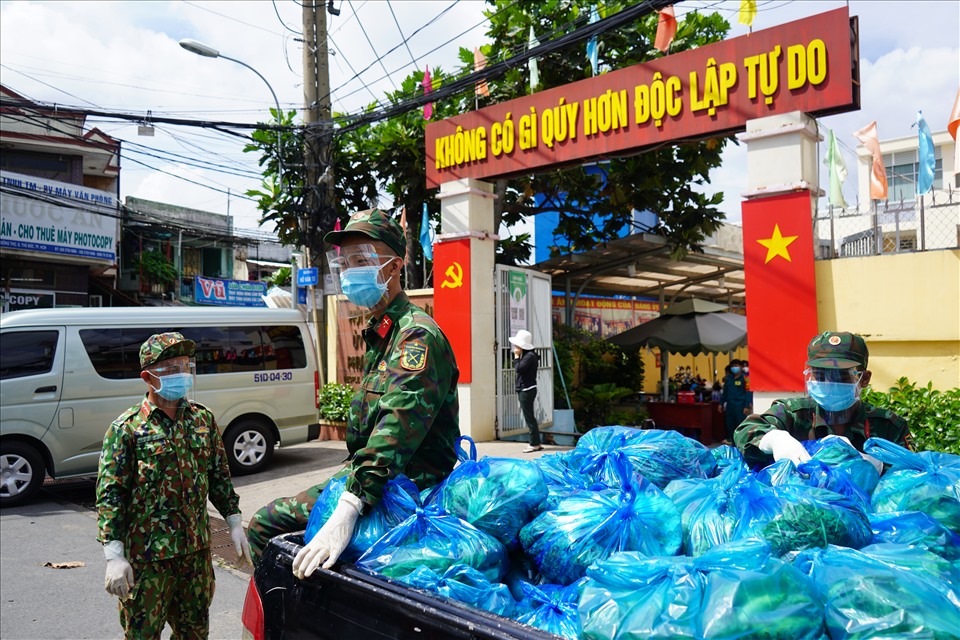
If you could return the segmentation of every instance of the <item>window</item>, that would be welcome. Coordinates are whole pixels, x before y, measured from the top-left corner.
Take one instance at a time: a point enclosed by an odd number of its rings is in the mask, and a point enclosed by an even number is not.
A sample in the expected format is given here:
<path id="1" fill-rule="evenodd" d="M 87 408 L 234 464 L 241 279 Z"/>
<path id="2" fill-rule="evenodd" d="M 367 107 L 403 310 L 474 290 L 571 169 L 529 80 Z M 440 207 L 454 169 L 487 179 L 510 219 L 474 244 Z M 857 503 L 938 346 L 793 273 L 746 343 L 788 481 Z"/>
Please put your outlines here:
<path id="1" fill-rule="evenodd" d="M 98 375 L 108 379 L 139 379 L 140 371 L 139 351 L 142 344 L 152 335 L 164 331 L 156 328 L 130 329 L 108 328 L 104 329 L 80 330 L 81 341 Z"/>
<path id="2" fill-rule="evenodd" d="M 888 200 L 892 202 L 907 201 L 912 201 L 916 199 L 917 184 L 919 164 L 917 148 L 910 150 L 884 154 L 883 159 L 888 185 Z M 935 146 L 934 151 L 936 159 L 933 188 L 943 188 L 942 153 L 942 146 Z"/>
<path id="3" fill-rule="evenodd" d="M 4 332 L 0 336 L 0 379 L 9 379 L 49 373 L 52 369 L 55 354 L 58 341 L 59 331 L 44 331 Z"/>
<path id="4" fill-rule="evenodd" d="M 305 368 L 307 363 L 305 349 L 299 327 L 294 326 L 235 326 L 231 327 L 188 327 L 129 329 L 114 328 L 81 330 L 80 336 L 92 364 L 100 376 L 109 379 L 137 379 L 140 373 L 139 348 L 149 336 L 166 331 L 177 331 L 196 343 L 195 357 L 197 375 L 298 368 Z"/>

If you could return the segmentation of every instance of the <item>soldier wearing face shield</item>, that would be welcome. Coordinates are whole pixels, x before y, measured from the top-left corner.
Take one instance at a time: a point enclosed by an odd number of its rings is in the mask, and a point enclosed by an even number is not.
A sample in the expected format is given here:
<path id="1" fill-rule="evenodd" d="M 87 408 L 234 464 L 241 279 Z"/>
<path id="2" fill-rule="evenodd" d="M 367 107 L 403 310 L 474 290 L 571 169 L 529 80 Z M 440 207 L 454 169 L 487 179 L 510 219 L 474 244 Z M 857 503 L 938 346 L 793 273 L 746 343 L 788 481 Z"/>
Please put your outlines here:
<path id="1" fill-rule="evenodd" d="M 835 436 L 844 438 L 862 453 L 865 440 L 874 435 L 908 447 L 909 430 L 905 420 L 889 410 L 872 406 L 860 400 L 861 391 L 868 385 L 872 373 L 867 369 L 868 349 L 862 337 L 848 332 L 825 332 L 812 339 L 808 346 L 807 368 L 804 373 L 808 396 L 775 401 L 763 415 L 749 415 L 736 430 L 735 437 L 737 446 L 749 463 L 763 465 L 785 457 L 799 464 L 811 458 L 799 441 Z M 862 455 L 882 473 L 882 464 L 866 454 Z"/>
<path id="2" fill-rule="evenodd" d="M 214 574 L 210 550 L 208 498 L 225 518 L 239 559 L 251 560 L 237 495 L 233 487 L 223 443 L 212 412 L 190 399 L 195 375 L 194 342 L 175 332 L 152 335 L 140 348 L 141 379 L 148 385 L 144 399 L 119 417 L 106 431 L 100 460 L 96 490 L 99 536 L 107 562 L 104 588 L 119 599 L 120 620 L 126 638 L 159 638 L 168 621 L 176 638 L 207 638 L 209 630 L 209 609 L 214 591 Z"/>
<path id="3" fill-rule="evenodd" d="M 380 501 L 387 480 L 402 472 L 422 490 L 441 482 L 452 470 L 456 462 L 455 444 L 459 436 L 457 383 L 459 375 L 451 345 L 433 319 L 408 299 L 399 282 L 405 251 L 404 235 L 398 224 L 376 209 L 354 214 L 343 230 L 328 233 L 323 240 L 339 248 L 327 254 L 331 271 L 343 297 L 339 302 L 340 312 L 362 322 L 361 334 L 366 345 L 361 385 L 350 406 L 346 438 L 349 462 L 334 478 L 346 477 L 345 489 L 333 513 L 311 541 L 300 550 L 293 563 L 293 573 L 300 579 L 310 576 L 319 566 L 331 568 L 351 540 L 359 516 Z M 327 483 L 318 484 L 292 497 L 278 499 L 255 513 L 247 530 L 256 562 L 272 536 L 305 529 L 312 507 Z"/>

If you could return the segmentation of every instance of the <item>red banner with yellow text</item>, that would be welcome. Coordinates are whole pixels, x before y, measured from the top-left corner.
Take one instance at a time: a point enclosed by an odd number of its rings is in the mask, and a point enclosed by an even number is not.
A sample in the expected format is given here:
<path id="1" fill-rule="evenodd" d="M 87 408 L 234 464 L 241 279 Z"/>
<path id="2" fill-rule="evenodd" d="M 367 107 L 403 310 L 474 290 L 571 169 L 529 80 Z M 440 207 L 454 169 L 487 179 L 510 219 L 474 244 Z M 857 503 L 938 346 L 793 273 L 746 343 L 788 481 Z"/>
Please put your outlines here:
<path id="1" fill-rule="evenodd" d="M 472 381 L 471 287 L 470 270 L 471 251 L 470 246 L 470 238 L 439 242 L 434 244 L 434 299 L 435 309 L 434 318 L 449 340 L 453 348 L 459 370 L 459 383 L 468 383 Z"/>
<path id="2" fill-rule="evenodd" d="M 505 177 L 625 153 L 674 140 L 704 139 L 744 130 L 747 120 L 794 111 L 820 116 L 859 108 L 858 36 L 855 17 L 852 22 L 846 7 L 675 54 L 428 124 L 425 132 L 427 188 L 456 179 Z"/>
<path id="3" fill-rule="evenodd" d="M 743 245 L 750 373 L 750 386 L 753 391 L 804 391 L 803 371 L 805 367 L 807 343 L 817 332 L 817 307 L 812 226 L 811 196 L 809 191 L 804 191 L 755 199 L 742 203 Z"/>

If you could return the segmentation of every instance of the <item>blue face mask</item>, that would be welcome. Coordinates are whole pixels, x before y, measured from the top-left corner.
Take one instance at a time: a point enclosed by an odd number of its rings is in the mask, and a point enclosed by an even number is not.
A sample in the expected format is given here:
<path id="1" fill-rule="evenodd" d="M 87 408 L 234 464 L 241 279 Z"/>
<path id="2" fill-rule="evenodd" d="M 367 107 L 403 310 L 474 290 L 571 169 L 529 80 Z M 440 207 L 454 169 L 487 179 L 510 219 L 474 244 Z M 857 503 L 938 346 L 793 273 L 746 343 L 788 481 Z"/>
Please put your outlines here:
<path id="1" fill-rule="evenodd" d="M 380 282 L 379 273 L 382 267 L 378 266 L 368 266 L 366 267 L 353 267 L 345 270 L 340 273 L 341 290 L 350 302 L 365 308 L 373 308 L 379 303 L 387 291 L 387 283 Z"/>
<path id="2" fill-rule="evenodd" d="M 189 373 L 177 373 L 159 377 L 160 388 L 156 389 L 156 393 L 166 400 L 175 401 L 186 397 L 192 388 L 193 382 L 193 375 Z"/>
<path id="3" fill-rule="evenodd" d="M 821 382 L 809 379 L 806 383 L 808 395 L 824 410 L 833 412 L 847 410 L 858 400 L 858 383 Z"/>
<path id="4" fill-rule="evenodd" d="M 740 373 L 741 369 L 740 367 L 734 366 L 735 367 L 731 367 L 731 372 L 735 375 Z"/>

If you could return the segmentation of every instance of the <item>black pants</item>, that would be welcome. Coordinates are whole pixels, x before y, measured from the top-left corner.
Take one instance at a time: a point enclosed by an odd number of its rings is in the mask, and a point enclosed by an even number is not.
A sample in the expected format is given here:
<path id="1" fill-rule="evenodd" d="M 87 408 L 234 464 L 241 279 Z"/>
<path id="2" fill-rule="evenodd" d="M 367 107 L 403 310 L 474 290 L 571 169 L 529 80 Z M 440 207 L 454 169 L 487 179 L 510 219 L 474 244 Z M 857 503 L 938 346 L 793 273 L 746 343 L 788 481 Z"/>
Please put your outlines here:
<path id="1" fill-rule="evenodd" d="M 525 391 L 519 391 L 518 394 L 521 411 L 525 422 L 530 432 L 530 446 L 541 446 L 540 435 L 537 422 L 534 411 L 534 403 L 536 398 L 537 392 L 536 388 Z"/>

